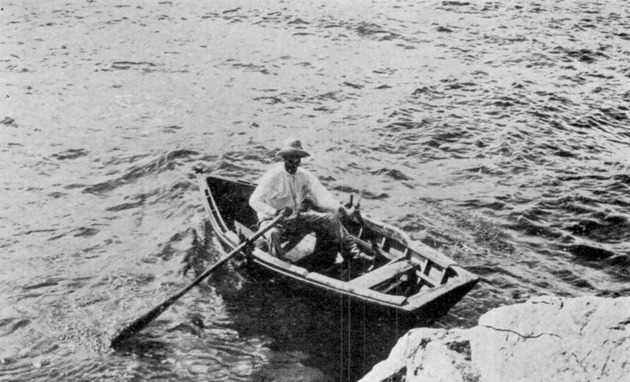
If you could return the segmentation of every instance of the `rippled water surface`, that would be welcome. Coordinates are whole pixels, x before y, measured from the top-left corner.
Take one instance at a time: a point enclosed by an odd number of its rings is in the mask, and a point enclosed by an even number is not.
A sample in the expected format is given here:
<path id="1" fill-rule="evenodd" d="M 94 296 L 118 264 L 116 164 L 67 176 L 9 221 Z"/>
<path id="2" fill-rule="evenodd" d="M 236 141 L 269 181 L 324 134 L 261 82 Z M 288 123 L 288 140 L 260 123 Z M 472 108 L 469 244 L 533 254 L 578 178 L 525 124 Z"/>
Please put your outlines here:
<path id="1" fill-rule="evenodd" d="M 368 317 L 337 304 L 306 296 L 275 280 L 258 280 L 229 268 L 185 296 L 124 349 L 113 352 L 108 343 L 119 329 L 182 287 L 222 254 L 209 227 L 191 167 L 199 163 L 234 179 L 256 180 L 273 160 L 279 142 L 289 135 L 301 137 L 312 155 L 304 164 L 343 199 L 363 190 L 363 213 L 402 228 L 415 239 L 439 249 L 485 280 L 435 326 L 470 327 L 487 310 L 538 295 L 630 295 L 629 193 L 630 177 L 630 5 L 625 1 L 458 2 L 454 1 L 140 1 L 0 1 L 0 64 L 2 91 L 0 111 L 0 203 L 0 380 L 181 381 L 331 381 L 356 379 L 387 353 L 402 330 L 385 317 Z"/>

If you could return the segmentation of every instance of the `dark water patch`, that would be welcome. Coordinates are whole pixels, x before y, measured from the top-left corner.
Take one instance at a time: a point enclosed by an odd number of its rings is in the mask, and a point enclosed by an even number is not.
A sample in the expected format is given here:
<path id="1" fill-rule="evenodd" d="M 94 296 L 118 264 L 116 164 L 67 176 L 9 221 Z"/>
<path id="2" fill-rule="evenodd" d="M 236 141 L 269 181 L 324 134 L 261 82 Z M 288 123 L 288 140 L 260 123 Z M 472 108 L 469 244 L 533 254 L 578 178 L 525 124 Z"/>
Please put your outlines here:
<path id="1" fill-rule="evenodd" d="M 351 87 L 357 89 L 361 89 L 365 86 L 358 84 L 356 84 L 348 82 L 343 82 L 343 85 L 346 86 Z"/>
<path id="2" fill-rule="evenodd" d="M 31 319 L 19 318 L 7 318 L 3 319 L 0 319 L 0 336 L 8 336 L 12 334 L 22 328 L 29 326 L 31 323 Z"/>
<path id="3" fill-rule="evenodd" d="M 491 175 L 500 176 L 505 175 L 506 172 L 502 171 L 497 168 L 498 169 L 492 169 L 486 166 L 482 165 L 483 166 L 477 166 L 470 168 L 464 169 L 461 171 L 468 173 L 473 173 L 473 175 L 480 175 L 482 174 L 487 175 Z M 459 151 L 452 148 L 448 148 L 444 150 L 451 151 Z M 463 147 L 462 150 L 458 150 L 461 152 L 465 152 L 466 151 Z"/>
<path id="4" fill-rule="evenodd" d="M 516 218 L 516 223 L 505 224 L 503 227 L 520 232 L 527 236 L 557 240 L 565 238 L 566 234 L 550 226 L 543 223 L 537 223 L 531 220 L 519 213 L 517 214 L 513 213 L 512 215 Z"/>
<path id="5" fill-rule="evenodd" d="M 629 175 L 623 174 L 614 174 L 611 179 L 615 181 L 617 183 L 622 184 L 627 186 L 630 185 L 630 173 Z"/>
<path id="6" fill-rule="evenodd" d="M 82 287 L 84 287 L 92 278 L 91 276 L 88 276 L 84 277 L 77 277 L 66 280 L 65 286 L 66 285 L 70 291 L 80 291 Z"/>
<path id="7" fill-rule="evenodd" d="M 65 233 L 57 235 L 56 235 L 52 237 L 49 238 L 48 241 L 53 241 L 64 237 L 68 235 Z"/>
<path id="8" fill-rule="evenodd" d="M 90 237 L 96 235 L 99 231 L 100 230 L 92 228 L 86 227 L 80 227 L 73 236 L 78 237 Z"/>
<path id="9" fill-rule="evenodd" d="M 237 7 L 237 8 L 230 9 L 223 11 L 222 10 L 222 14 L 226 14 L 235 13 L 241 10 L 241 7 Z"/>
<path id="10" fill-rule="evenodd" d="M 623 280 L 619 280 L 621 281 L 630 282 L 630 253 L 625 254 L 620 254 L 614 255 L 607 259 L 606 258 L 606 263 L 611 271 L 616 273 L 621 276 Z"/>
<path id="11" fill-rule="evenodd" d="M 140 207 L 144 204 L 144 200 L 140 200 L 140 201 L 128 203 L 123 203 L 115 206 L 109 207 L 105 209 L 107 211 L 114 212 L 126 210 Z"/>
<path id="12" fill-rule="evenodd" d="M 377 40 L 378 41 L 387 41 L 401 38 L 402 36 L 400 34 L 388 31 L 382 27 L 375 23 L 361 22 L 357 26 L 353 27 L 354 30 L 359 36 Z"/>
<path id="13" fill-rule="evenodd" d="M 0 122 L 0 124 L 10 127 L 14 127 L 15 128 L 19 127 L 15 120 L 13 118 L 9 117 L 4 117 Z"/>
<path id="14" fill-rule="evenodd" d="M 562 249 L 572 254 L 577 257 L 587 260 L 592 261 L 599 261 L 604 260 L 610 258 L 614 256 L 614 252 L 601 248 L 590 245 L 582 244 L 575 244 L 577 245 L 563 246 Z"/>
<path id="15" fill-rule="evenodd" d="M 507 204 L 505 202 L 497 201 L 487 202 L 477 199 L 470 199 L 472 200 L 467 200 L 462 203 L 462 207 L 472 207 L 476 209 L 488 209 L 496 211 L 504 210 Z"/>
<path id="16" fill-rule="evenodd" d="M 329 92 L 317 95 L 315 98 L 319 100 L 332 100 L 337 102 L 341 102 L 345 100 L 347 96 L 344 92 L 340 91 L 333 91 Z"/>
<path id="17" fill-rule="evenodd" d="M 436 28 L 436 31 L 440 33 L 453 33 L 453 29 L 448 27 L 442 26 L 440 26 Z"/>
<path id="18" fill-rule="evenodd" d="M 119 355 L 136 355 L 140 357 L 161 358 L 165 359 L 167 354 L 172 353 L 174 346 L 166 341 L 161 341 L 153 336 L 140 332 L 142 333 L 137 334 L 121 344 L 114 349 Z M 164 357 L 160 357 L 159 354 L 164 354 Z"/>
<path id="19" fill-rule="evenodd" d="M 584 116 L 580 117 L 569 123 L 569 125 L 582 129 L 598 129 L 603 130 L 603 127 L 608 126 L 607 120 L 602 119 L 598 116 L 593 115 L 591 116 Z"/>
<path id="20" fill-rule="evenodd" d="M 453 129 L 448 126 L 442 126 L 432 138 L 434 141 L 441 145 L 443 143 L 454 143 L 458 142 L 463 139 L 467 139 L 472 137 L 471 132 L 467 131 L 463 129 L 455 128 Z"/>
<path id="21" fill-rule="evenodd" d="M 164 261 L 169 261 L 177 252 L 177 250 L 173 247 L 171 243 L 166 243 L 160 251 L 154 256 Z M 145 261 L 143 258 L 143 261 L 153 263 L 156 261 Z M 185 269 L 184 274 L 186 271 Z M 186 261 L 186 259 L 183 260 Z"/>
<path id="22" fill-rule="evenodd" d="M 611 108 L 600 108 L 599 110 L 601 111 L 604 116 L 611 119 L 615 121 L 627 121 L 628 119 L 628 114 L 624 111 L 619 111 L 615 109 Z"/>
<path id="23" fill-rule="evenodd" d="M 58 285 L 60 281 L 60 279 L 47 279 L 49 280 L 32 285 L 23 286 L 22 289 L 25 290 L 30 290 L 44 288 Z"/>
<path id="24" fill-rule="evenodd" d="M 136 69 L 141 70 L 144 72 L 152 72 L 156 70 L 152 69 L 157 66 L 150 62 L 144 62 L 122 61 L 117 61 L 112 63 L 110 69 L 101 69 L 102 71 L 117 70 L 123 70 Z"/>
<path id="25" fill-rule="evenodd" d="M 473 264 L 466 267 L 467 270 L 474 273 L 476 275 L 483 279 L 483 283 L 486 284 L 492 285 L 492 283 L 490 279 L 485 277 L 487 276 L 491 276 L 494 272 L 495 271 L 494 266 L 488 265 L 477 265 Z"/>
<path id="26" fill-rule="evenodd" d="M 607 55 L 600 51 L 594 51 L 587 49 L 572 50 L 561 46 L 558 46 L 551 52 L 554 53 L 566 55 L 564 61 L 578 60 L 577 61 L 589 64 L 593 63 L 602 58 L 609 58 Z"/>
<path id="27" fill-rule="evenodd" d="M 557 201 L 561 207 L 565 208 L 569 211 L 574 212 L 586 212 L 590 213 L 596 211 L 592 209 L 600 204 L 600 200 L 583 195 L 570 195 L 562 197 Z M 559 177 L 560 182 L 568 182 L 578 180 L 605 180 L 608 178 L 595 175 L 579 175 L 577 176 L 569 176 Z"/>
<path id="28" fill-rule="evenodd" d="M 66 193 L 58 192 L 52 192 L 48 194 L 48 196 L 54 199 L 56 199 L 67 195 Z"/>
<path id="29" fill-rule="evenodd" d="M 293 20 L 288 22 L 289 25 L 295 24 L 298 25 L 309 25 L 310 23 L 300 18 L 297 18 Z"/>
<path id="30" fill-rule="evenodd" d="M 412 180 L 412 178 L 406 175 L 402 172 L 401 171 L 396 169 L 383 168 L 377 170 L 371 171 L 371 174 L 376 175 L 384 175 L 391 178 L 395 180 Z"/>
<path id="31" fill-rule="evenodd" d="M 564 149 L 559 149 L 552 153 L 552 155 L 565 158 L 576 158 L 580 155 L 575 152 L 571 152 Z"/>
<path id="32" fill-rule="evenodd" d="M 258 72 L 264 74 L 274 74 L 276 73 L 271 73 L 265 66 L 252 63 L 231 63 L 230 66 L 237 69 L 240 69 L 247 72 Z M 229 59 L 231 60 L 227 60 L 227 62 L 233 61 L 235 60 Z"/>
<path id="33" fill-rule="evenodd" d="M 460 7 L 469 6 L 472 4 L 469 2 L 449 1 L 442 1 L 442 5 L 445 6 Z"/>
<path id="34" fill-rule="evenodd" d="M 327 107 L 321 106 L 323 107 L 319 107 L 313 108 L 314 111 L 318 111 L 323 112 L 328 114 L 332 114 L 335 110 Z"/>
<path id="35" fill-rule="evenodd" d="M 375 193 L 368 190 L 363 190 L 362 195 L 363 198 L 370 200 L 384 200 L 390 197 L 390 195 L 389 194 L 384 192 L 380 193 Z"/>
<path id="36" fill-rule="evenodd" d="M 351 186 L 340 184 L 342 185 L 336 185 L 331 188 L 333 191 L 337 191 L 337 192 L 350 195 L 351 194 L 359 194 L 363 192 L 364 191 Z"/>
<path id="37" fill-rule="evenodd" d="M 564 228 L 576 235 L 600 242 L 623 242 L 630 239 L 630 224 L 627 217 L 623 216 L 610 216 L 607 214 L 599 212 L 590 215 L 590 219 L 580 219 L 578 222 Z"/>
<path id="38" fill-rule="evenodd" d="M 562 280 L 564 282 L 577 288 L 582 289 L 595 290 L 594 286 L 587 280 L 578 275 L 571 270 L 565 269 L 563 270 L 551 271 L 551 274 Z"/>
<path id="39" fill-rule="evenodd" d="M 629 290 L 624 290 L 620 291 L 616 290 L 604 290 L 602 291 L 598 291 L 596 294 L 597 297 L 610 298 L 616 298 L 620 297 L 627 296 L 630 292 Z"/>
<path id="40" fill-rule="evenodd" d="M 191 242 L 182 260 L 183 268 L 182 273 L 185 277 L 190 271 L 195 278 L 203 272 L 210 262 L 221 256 L 220 252 L 213 244 L 214 237 L 210 223 L 206 220 L 201 228 L 202 235 L 200 235 L 198 229 L 193 228 L 183 233 L 179 233 L 172 237 L 168 244 L 164 248 L 164 250 L 161 256 L 167 257 L 172 255 L 172 243 L 178 241 L 184 240 L 184 234 L 190 233 L 192 237 Z"/>
<path id="41" fill-rule="evenodd" d="M 183 127 L 181 126 L 175 125 L 171 125 L 163 128 L 164 131 L 168 133 L 174 133 L 175 131 L 183 129 Z"/>

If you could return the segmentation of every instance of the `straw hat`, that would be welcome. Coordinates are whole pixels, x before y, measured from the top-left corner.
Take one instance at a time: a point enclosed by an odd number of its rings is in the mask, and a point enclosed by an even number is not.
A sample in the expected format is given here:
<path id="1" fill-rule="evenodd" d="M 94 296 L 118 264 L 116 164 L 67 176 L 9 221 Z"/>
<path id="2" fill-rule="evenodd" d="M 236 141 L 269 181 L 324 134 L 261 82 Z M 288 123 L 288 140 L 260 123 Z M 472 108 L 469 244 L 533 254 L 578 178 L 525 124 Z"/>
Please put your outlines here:
<path id="1" fill-rule="evenodd" d="M 283 145 L 280 150 L 276 155 L 276 157 L 281 157 L 295 155 L 295 156 L 304 157 L 311 156 L 308 152 L 304 151 L 300 140 L 295 138 L 289 138 L 285 140 Z"/>

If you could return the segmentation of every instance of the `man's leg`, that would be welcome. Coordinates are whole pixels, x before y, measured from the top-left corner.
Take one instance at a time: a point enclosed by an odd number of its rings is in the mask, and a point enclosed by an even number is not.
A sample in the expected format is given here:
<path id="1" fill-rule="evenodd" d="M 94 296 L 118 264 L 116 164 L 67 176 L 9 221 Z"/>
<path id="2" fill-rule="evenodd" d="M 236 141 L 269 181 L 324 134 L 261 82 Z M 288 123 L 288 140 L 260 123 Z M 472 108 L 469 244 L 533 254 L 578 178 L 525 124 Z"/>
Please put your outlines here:
<path id="1" fill-rule="evenodd" d="M 282 249 L 282 238 L 284 229 L 276 226 L 272 228 L 266 233 L 267 237 L 267 241 L 269 249 L 269 253 L 273 256 L 283 259 L 284 255 L 284 251 Z"/>
<path id="2" fill-rule="evenodd" d="M 344 258 L 351 258 L 362 255 L 354 239 L 343 225 L 338 215 L 331 213 L 323 213 L 310 211 L 300 213 L 296 221 L 296 228 L 305 231 L 315 231 L 317 239 L 316 249 L 317 248 L 330 246 L 330 241 L 340 246 L 340 252 Z"/>
<path id="3" fill-rule="evenodd" d="M 282 259 L 284 253 L 281 246 L 285 228 L 278 224 L 270 229 L 261 237 L 256 240 L 254 244 L 256 247 L 274 256 Z M 259 228 L 267 224 L 268 220 L 259 222 Z"/>

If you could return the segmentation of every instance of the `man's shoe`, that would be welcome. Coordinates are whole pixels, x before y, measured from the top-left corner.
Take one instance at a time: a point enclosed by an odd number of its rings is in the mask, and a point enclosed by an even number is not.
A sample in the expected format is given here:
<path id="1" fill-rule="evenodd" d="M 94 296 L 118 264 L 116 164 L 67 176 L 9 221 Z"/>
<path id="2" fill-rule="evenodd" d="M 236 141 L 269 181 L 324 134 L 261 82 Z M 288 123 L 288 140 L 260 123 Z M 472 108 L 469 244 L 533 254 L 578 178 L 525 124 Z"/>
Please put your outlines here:
<path id="1" fill-rule="evenodd" d="M 360 252 L 355 255 L 354 255 L 352 259 L 355 260 L 359 260 L 365 263 L 372 262 L 376 259 L 375 258 L 374 256 L 367 255 L 366 253 Z"/>

